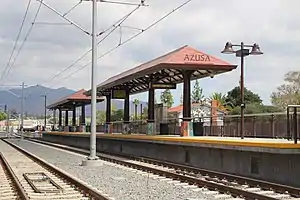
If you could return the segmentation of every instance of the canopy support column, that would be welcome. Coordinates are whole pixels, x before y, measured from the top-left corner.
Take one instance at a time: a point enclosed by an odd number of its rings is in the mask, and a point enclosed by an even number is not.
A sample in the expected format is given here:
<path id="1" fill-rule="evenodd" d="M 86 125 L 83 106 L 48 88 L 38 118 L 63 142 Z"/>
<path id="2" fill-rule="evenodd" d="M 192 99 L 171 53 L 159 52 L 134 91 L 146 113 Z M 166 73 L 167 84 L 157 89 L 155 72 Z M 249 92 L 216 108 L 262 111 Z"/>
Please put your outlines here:
<path id="1" fill-rule="evenodd" d="M 68 121 L 69 119 L 68 114 L 68 110 L 66 110 L 65 113 L 65 124 L 64 131 L 69 132 L 69 129 L 68 124 L 69 126 Z"/>
<path id="2" fill-rule="evenodd" d="M 72 128 L 73 130 L 71 131 L 76 132 L 76 104 L 73 104 L 73 108 L 72 113 L 73 114 L 72 117 Z"/>
<path id="3" fill-rule="evenodd" d="M 129 100 L 130 100 L 129 98 L 130 90 L 128 89 L 127 88 L 126 93 L 124 101 L 124 117 L 123 132 L 125 134 L 129 134 L 130 132 L 130 107 L 129 107 L 130 105 Z"/>
<path id="4" fill-rule="evenodd" d="M 111 115 L 111 95 L 107 95 L 106 98 L 106 122 L 105 129 L 105 133 L 112 133 Z"/>
<path id="5" fill-rule="evenodd" d="M 81 121 L 80 119 L 81 123 L 81 130 L 82 132 L 86 132 L 86 128 L 85 117 L 85 106 L 84 103 L 81 107 Z"/>
<path id="6" fill-rule="evenodd" d="M 63 109 L 59 108 L 59 113 L 58 126 L 59 131 L 63 130 L 62 129 L 62 110 Z"/>
<path id="7" fill-rule="evenodd" d="M 155 98 L 155 92 L 154 88 L 150 88 L 148 91 L 148 117 L 147 124 L 148 128 L 147 133 L 149 135 L 154 135 L 156 133 L 155 124 L 154 114 Z"/>
<path id="8" fill-rule="evenodd" d="M 193 72 L 194 71 L 188 70 L 184 70 L 182 71 L 183 79 L 183 120 L 181 126 L 181 136 L 193 136 L 193 124 L 191 116 L 191 76 Z"/>
<path id="9" fill-rule="evenodd" d="M 53 132 L 55 130 L 56 122 L 56 109 L 53 109 L 53 124 L 51 128 Z"/>

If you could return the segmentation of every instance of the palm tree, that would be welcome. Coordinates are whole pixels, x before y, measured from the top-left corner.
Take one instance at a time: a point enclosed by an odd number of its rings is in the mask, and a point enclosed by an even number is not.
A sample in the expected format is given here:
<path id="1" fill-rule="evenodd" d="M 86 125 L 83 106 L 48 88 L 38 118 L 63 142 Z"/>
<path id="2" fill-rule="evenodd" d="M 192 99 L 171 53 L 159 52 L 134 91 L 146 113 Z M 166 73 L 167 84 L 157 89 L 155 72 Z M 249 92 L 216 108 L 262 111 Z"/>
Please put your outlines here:
<path id="1" fill-rule="evenodd" d="M 183 95 L 181 93 L 180 100 L 180 105 L 183 105 Z"/>
<path id="2" fill-rule="evenodd" d="M 217 102 L 217 108 L 221 110 L 228 111 L 229 111 L 233 108 L 232 107 L 231 103 L 226 101 L 226 95 L 223 95 L 225 94 L 215 92 L 215 93 L 212 94 L 209 98 L 212 102 L 212 100 L 216 100 Z"/>
<path id="3" fill-rule="evenodd" d="M 140 102 L 138 99 L 134 99 L 133 103 L 135 107 L 134 110 L 135 116 L 135 120 L 137 120 L 137 108 Z"/>

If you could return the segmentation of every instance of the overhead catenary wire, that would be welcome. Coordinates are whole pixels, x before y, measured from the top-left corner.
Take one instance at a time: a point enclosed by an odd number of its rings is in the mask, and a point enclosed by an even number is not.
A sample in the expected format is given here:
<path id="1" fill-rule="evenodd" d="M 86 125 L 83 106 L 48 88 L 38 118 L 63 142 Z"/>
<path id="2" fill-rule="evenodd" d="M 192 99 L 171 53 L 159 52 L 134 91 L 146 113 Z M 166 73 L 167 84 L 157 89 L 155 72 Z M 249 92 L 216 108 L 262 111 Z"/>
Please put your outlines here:
<path id="1" fill-rule="evenodd" d="M 37 11 L 34 17 L 33 22 L 30 27 L 20 47 L 16 55 L 16 56 L 8 69 L 7 73 L 6 74 L 8 75 L 13 67 L 17 59 L 25 44 L 33 28 L 35 22 L 40 11 L 41 7 L 41 2 L 38 7 Z"/>
<path id="2" fill-rule="evenodd" d="M 68 26 L 72 24 L 68 23 L 64 23 L 52 22 L 35 22 L 35 25 L 64 25 L 64 26 L 68 25 Z"/>
<path id="3" fill-rule="evenodd" d="M 137 6 L 136 8 L 131 11 L 127 14 L 112 25 L 103 31 L 102 31 L 97 35 L 102 35 L 108 31 L 109 31 L 102 39 L 97 42 L 97 46 L 100 44 L 112 34 L 115 30 L 121 26 L 121 24 L 125 22 L 129 17 L 130 16 L 140 8 L 140 6 Z M 47 83 L 52 80 L 58 77 L 66 71 L 73 67 L 74 66 L 81 60 L 86 56 L 93 50 L 91 49 L 90 49 L 86 52 L 72 63 L 72 64 L 65 68 L 61 71 L 50 78 L 46 81 L 45 80 L 44 84 Z"/>
<path id="4" fill-rule="evenodd" d="M 43 0 L 38 0 L 38 2 L 40 2 L 36 13 L 29 29 L 23 41 L 15 58 L 9 68 L 7 74 L 8 75 L 15 62 L 18 57 L 28 38 L 32 30 L 34 25 L 36 24 L 36 20 L 40 11 L 41 7 L 43 3 Z M 29 0 L 26 10 L 24 18 L 22 22 L 21 28 L 19 32 L 18 36 L 13 49 L 17 48 L 16 47 L 17 39 L 18 41 L 21 31 L 21 30 L 24 24 L 29 8 L 32 0 Z M 64 16 L 66 15 L 76 8 L 82 1 L 83 0 L 79 0 L 81 1 L 74 6 L 68 11 L 64 14 Z M 8 65 L 10 61 L 13 54 L 13 51 L 12 53 L 9 60 Z M 1 76 L 0 83 L 0 88 L 1 86 L 1 82 L 2 78 Z M 31 94 L 30 94 L 27 96 L 31 96 Z M 4 75 L 2 75 L 3 77 L 4 79 Z"/>
<path id="5" fill-rule="evenodd" d="M 42 1 L 44 0 L 36 0 L 38 1 L 42 4 L 47 8 L 55 13 L 59 16 L 61 17 L 72 25 L 80 30 L 84 33 L 88 35 L 90 35 L 90 33 L 80 26 L 71 20 L 67 18 L 64 14 L 62 14 L 53 8 L 49 5 L 44 2 Z"/>
<path id="6" fill-rule="evenodd" d="M 143 29 L 130 26 L 124 25 L 120 26 L 123 28 L 125 28 L 137 30 L 143 31 Z"/>
<path id="7" fill-rule="evenodd" d="M 103 31 L 100 32 L 97 36 L 101 35 L 106 32 L 112 28 L 117 27 L 115 26 L 120 26 L 124 21 L 125 23 L 125 20 L 140 8 L 140 5 L 138 6 L 130 12 L 120 19 L 115 23 L 111 26 Z"/>
<path id="8" fill-rule="evenodd" d="M 186 1 L 175 8 L 171 11 L 166 14 L 165 15 L 154 22 L 140 32 L 127 39 L 120 43 L 116 46 L 112 48 L 98 57 L 97 59 L 100 59 L 109 54 L 117 49 L 121 46 L 129 42 L 150 29 L 165 19 L 173 13 L 180 9 L 193 0 L 188 0 Z M 82 70 L 91 64 L 92 63 L 91 61 L 89 62 L 70 74 L 54 84 L 50 86 L 50 88 L 65 80 L 75 74 Z"/>
<path id="9" fill-rule="evenodd" d="M 14 43 L 14 45 L 11 53 L 5 68 L 2 73 L 0 80 L 0 85 L 1 83 L 1 82 L 4 77 L 5 73 L 9 67 L 9 65 L 10 63 L 18 43 L 21 33 L 23 29 L 24 24 L 27 17 L 27 16 L 31 3 L 32 0 L 29 0 L 27 4 L 26 10 L 23 18 L 22 21 L 18 34 Z"/>
<path id="10" fill-rule="evenodd" d="M 63 13 L 63 17 L 70 13 L 72 11 L 78 6 L 82 3 L 83 0 L 81 0 L 76 4 L 64 14 Z"/>

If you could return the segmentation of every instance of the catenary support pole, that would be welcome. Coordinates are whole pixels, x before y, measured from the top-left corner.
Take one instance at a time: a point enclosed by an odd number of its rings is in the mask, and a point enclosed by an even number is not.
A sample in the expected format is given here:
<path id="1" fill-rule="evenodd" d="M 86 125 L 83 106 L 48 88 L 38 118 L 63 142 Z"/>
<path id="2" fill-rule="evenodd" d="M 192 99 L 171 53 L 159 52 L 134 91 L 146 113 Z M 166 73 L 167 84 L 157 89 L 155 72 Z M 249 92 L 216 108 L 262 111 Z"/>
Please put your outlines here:
<path id="1" fill-rule="evenodd" d="M 24 117 L 24 86 L 25 86 L 23 81 L 22 85 L 21 98 L 21 123 L 20 127 L 21 135 L 21 140 L 23 140 L 23 133 Z"/>
<path id="2" fill-rule="evenodd" d="M 46 131 L 47 119 L 47 95 L 44 95 L 44 130 L 42 131 Z"/>
<path id="3" fill-rule="evenodd" d="M 6 132 L 9 133 L 9 111 L 7 105 L 5 105 L 5 109 L 6 119 Z"/>
<path id="4" fill-rule="evenodd" d="M 97 71 L 96 73 L 97 61 L 97 49 L 96 44 L 97 16 L 97 0 L 93 0 L 92 7 L 92 57 L 92 61 L 91 86 L 92 90 L 91 99 L 91 110 L 92 114 L 91 123 L 90 147 L 90 154 L 89 159 L 92 160 L 97 159 L 96 154 L 96 97 L 97 99 L 96 77 Z"/>

